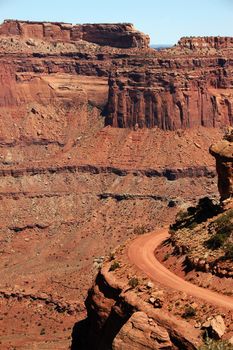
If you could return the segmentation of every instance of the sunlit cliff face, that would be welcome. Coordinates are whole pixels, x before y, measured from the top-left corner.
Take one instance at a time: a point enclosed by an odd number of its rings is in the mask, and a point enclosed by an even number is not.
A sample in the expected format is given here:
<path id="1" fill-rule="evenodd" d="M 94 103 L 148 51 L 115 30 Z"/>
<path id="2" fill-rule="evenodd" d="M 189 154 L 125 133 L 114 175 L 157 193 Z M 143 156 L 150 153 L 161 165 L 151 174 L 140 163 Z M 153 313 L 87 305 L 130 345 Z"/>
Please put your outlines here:
<path id="1" fill-rule="evenodd" d="M 218 142 L 210 147 L 210 153 L 215 157 L 216 161 L 216 168 L 218 175 L 218 186 L 220 194 L 222 200 L 231 199 L 233 194 L 233 131 L 231 127 L 227 133 L 222 141 Z"/>

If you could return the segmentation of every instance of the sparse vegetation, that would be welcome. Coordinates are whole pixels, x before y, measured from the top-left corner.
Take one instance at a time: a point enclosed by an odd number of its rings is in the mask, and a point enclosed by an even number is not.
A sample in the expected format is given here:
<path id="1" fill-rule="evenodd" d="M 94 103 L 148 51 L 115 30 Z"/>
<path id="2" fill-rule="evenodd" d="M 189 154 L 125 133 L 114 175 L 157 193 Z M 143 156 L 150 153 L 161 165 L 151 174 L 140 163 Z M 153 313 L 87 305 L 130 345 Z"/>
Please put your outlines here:
<path id="1" fill-rule="evenodd" d="M 167 253 L 164 255 L 163 261 L 165 261 L 169 259 L 170 255 L 171 254 Z"/>
<path id="2" fill-rule="evenodd" d="M 148 232 L 148 228 L 144 225 L 139 225 L 141 226 L 136 226 L 133 231 L 134 234 L 141 235 Z"/>
<path id="3" fill-rule="evenodd" d="M 227 243 L 228 238 L 232 235 L 233 231 L 233 209 L 229 210 L 212 223 L 211 224 L 210 228 L 214 233 L 205 243 L 208 248 L 214 250 L 220 248 L 224 248 L 225 252 L 225 257 L 231 259 L 233 256 L 233 244 L 228 242 Z"/>
<path id="4" fill-rule="evenodd" d="M 110 252 L 109 255 L 109 261 L 113 261 L 115 258 L 115 254 L 112 252 Z"/>
<path id="5" fill-rule="evenodd" d="M 91 113 L 93 111 L 94 107 L 92 104 L 88 102 L 87 107 L 88 112 Z"/>
<path id="6" fill-rule="evenodd" d="M 224 210 L 221 206 L 212 202 L 209 198 L 206 197 L 201 199 L 196 207 L 189 207 L 185 212 L 183 211 L 178 213 L 174 224 L 170 227 L 170 231 L 172 238 L 178 247 L 183 249 L 178 250 L 193 257 L 197 256 L 200 260 L 201 253 L 204 257 L 203 260 L 214 262 L 214 261 L 233 260 L 233 209 Z M 192 244 L 192 236 L 195 235 L 195 239 Z M 210 249 L 214 252 L 209 252 Z M 163 258 L 166 260 L 167 256 Z M 189 237 L 190 243 L 188 240 Z"/>
<path id="7" fill-rule="evenodd" d="M 178 230 L 183 228 L 187 228 L 191 230 L 193 229 L 199 224 L 216 215 L 220 212 L 221 208 L 218 204 L 214 204 L 212 200 L 207 197 L 205 197 L 200 199 L 198 205 L 195 207 L 190 207 L 185 211 L 181 211 L 177 214 L 175 223 L 174 224 L 170 226 L 170 231 L 174 232 Z"/>
<path id="8" fill-rule="evenodd" d="M 134 277 L 132 277 L 129 281 L 128 283 L 130 287 L 135 288 L 137 285 L 138 287 L 139 282 L 138 278 Z"/>
<path id="9" fill-rule="evenodd" d="M 118 261 L 114 261 L 111 265 L 109 269 L 109 271 L 114 271 L 120 267 L 120 263 Z"/>
<path id="10" fill-rule="evenodd" d="M 233 350 L 233 345 L 228 342 L 224 340 L 221 340 L 217 341 L 207 338 L 205 344 L 198 349 L 201 350 Z"/>
<path id="11" fill-rule="evenodd" d="M 209 249 L 213 249 L 214 250 L 219 248 L 223 246 L 226 239 L 226 234 L 225 236 L 224 232 L 222 233 L 218 233 L 214 235 L 209 239 L 206 241 L 206 245 Z"/>
<path id="12" fill-rule="evenodd" d="M 184 314 L 183 312 L 182 317 L 186 319 L 194 317 L 196 314 L 196 310 L 191 306 L 187 306 L 185 309 Z"/>
<path id="13" fill-rule="evenodd" d="M 233 243 L 229 243 L 225 245 L 225 257 L 228 259 L 233 260 Z"/>
<path id="14" fill-rule="evenodd" d="M 45 335 L 45 328 L 42 328 L 40 332 L 40 335 Z"/>

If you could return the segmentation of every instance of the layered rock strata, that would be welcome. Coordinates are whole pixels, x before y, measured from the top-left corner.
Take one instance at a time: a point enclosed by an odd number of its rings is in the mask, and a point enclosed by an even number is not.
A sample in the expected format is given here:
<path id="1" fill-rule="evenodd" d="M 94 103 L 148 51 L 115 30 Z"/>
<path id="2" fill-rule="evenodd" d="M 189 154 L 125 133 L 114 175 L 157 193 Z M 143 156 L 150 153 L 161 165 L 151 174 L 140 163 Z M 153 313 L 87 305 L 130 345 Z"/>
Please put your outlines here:
<path id="1" fill-rule="evenodd" d="M 74 25 L 59 23 L 25 22 L 17 21 L 5 21 L 0 28 L 0 38 L 2 43 L 1 68 L 2 82 L 6 87 L 2 93 L 2 106 L 15 104 L 15 100 L 26 102 L 32 98 L 40 103 L 47 103 L 57 95 L 61 96 L 65 92 L 73 97 L 86 93 L 86 98 L 102 109 L 106 125 L 123 128 L 152 128 L 156 127 L 166 130 L 176 130 L 182 128 L 193 128 L 198 126 L 213 127 L 219 127 L 232 124 L 233 85 L 231 80 L 233 65 L 231 57 L 233 49 L 232 38 L 219 37 L 182 39 L 176 47 L 159 52 L 148 48 L 148 37 L 134 29 L 131 24 L 100 24 Z M 30 90 L 32 96 L 23 94 L 24 86 L 32 83 Z M 43 91 L 46 95 L 38 94 L 38 90 Z M 69 79 L 72 84 L 67 86 Z"/>
<path id="2" fill-rule="evenodd" d="M 177 324 L 177 319 L 167 313 L 153 307 L 138 297 L 134 290 L 125 284 L 121 280 L 116 279 L 109 270 L 110 264 L 106 263 L 98 275 L 95 283 L 93 287 L 89 292 L 86 304 L 88 315 L 86 322 L 86 336 L 82 346 L 82 332 L 80 328 L 77 331 L 77 343 L 73 344 L 73 349 L 79 349 L 104 350 L 111 349 L 118 350 L 125 349 L 129 350 L 138 349 L 148 349 L 152 350 L 165 349 L 173 350 L 177 349 L 188 350 L 193 350 L 197 349 L 199 331 L 194 329 L 186 322 L 181 320 Z"/>
<path id="3" fill-rule="evenodd" d="M 68 42 L 84 40 L 88 42 L 115 47 L 124 48 L 130 48 L 134 47 L 139 48 L 145 48 L 149 46 L 149 36 L 136 30 L 131 23 L 117 24 L 81 24 L 73 25 L 69 23 L 49 22 L 15 21 L 17 20 L 5 20 L 3 24 L 0 27 L 0 35 L 13 36 L 19 36 L 23 38 L 39 39 L 43 40 L 57 42 L 55 41 Z"/>
<path id="4" fill-rule="evenodd" d="M 231 80 L 233 63 L 231 59 L 226 57 L 221 57 L 221 51 L 215 51 L 214 56 L 210 55 L 208 59 L 195 57 L 194 51 L 185 58 L 180 50 L 180 57 L 175 57 L 175 49 L 171 49 L 170 52 L 172 54 L 174 50 L 174 57 L 147 59 L 147 65 L 143 67 L 142 60 L 138 61 L 137 68 L 131 69 L 130 66 L 127 70 L 118 68 L 115 74 L 113 74 L 109 81 L 109 88 L 107 124 L 117 127 L 129 128 L 142 127 L 151 128 L 156 127 L 166 130 L 174 130 L 182 128 L 191 128 L 199 126 L 212 127 L 218 127 L 226 125 L 232 125 L 233 86 Z"/>
<path id="5" fill-rule="evenodd" d="M 211 48 L 218 49 L 222 49 L 226 48 L 233 47 L 233 38 L 231 37 L 227 37 L 211 36 L 209 37 L 183 37 L 179 40 L 178 44 L 180 47 L 189 49 L 194 50 L 207 49 L 207 50 Z"/>
<path id="6" fill-rule="evenodd" d="M 2 347 L 27 349 L 43 347 L 45 341 L 50 349 L 68 348 L 70 329 L 74 322 L 85 316 L 75 308 L 75 316 L 69 315 L 70 307 L 58 314 L 46 300 L 31 300 L 43 292 L 61 305 L 80 305 L 82 310 L 86 291 L 97 271 L 93 267 L 93 259 L 107 255 L 110 248 L 138 232 L 171 222 L 179 208 L 207 192 L 213 194 L 215 190 L 214 159 L 204 149 L 221 136 L 222 132 L 217 126 L 231 124 L 231 104 L 232 94 L 230 73 L 232 69 L 231 49 L 190 50 L 179 47 L 159 52 L 147 47 L 148 39 L 134 31 L 128 24 L 118 25 L 84 25 L 75 29 L 73 25 L 8 21 L 1 26 L 0 46 L 0 143 L 1 258 L 0 262 L 2 301 L 3 317 L 0 321 Z M 139 312 L 145 312 L 142 306 L 121 332 L 122 339 L 133 324 L 138 330 L 146 317 Z M 144 96 L 149 89 L 151 95 L 155 92 L 159 102 L 157 110 L 150 103 L 138 108 L 137 96 Z M 186 115 L 190 115 L 186 122 L 181 123 L 176 102 L 185 94 L 189 94 Z M 120 80 L 125 84 L 125 94 L 130 93 L 127 103 L 127 123 L 123 97 L 117 98 L 121 91 Z M 157 325 L 148 319 L 146 334 L 157 334 Z M 8 290 L 24 295 L 21 303 L 12 296 L 7 300 Z M 160 339 L 173 342 L 165 326 Z M 50 331 L 39 337 L 38 324 Z M 210 92 L 214 97 L 214 104 L 207 104 Z M 212 105 L 216 105 L 214 123 L 212 111 Z M 217 83 L 213 92 L 211 82 Z M 144 111 L 148 121 L 144 124 Z M 207 130 L 205 126 L 215 126 Z M 193 87 L 198 86 L 198 93 Z"/>

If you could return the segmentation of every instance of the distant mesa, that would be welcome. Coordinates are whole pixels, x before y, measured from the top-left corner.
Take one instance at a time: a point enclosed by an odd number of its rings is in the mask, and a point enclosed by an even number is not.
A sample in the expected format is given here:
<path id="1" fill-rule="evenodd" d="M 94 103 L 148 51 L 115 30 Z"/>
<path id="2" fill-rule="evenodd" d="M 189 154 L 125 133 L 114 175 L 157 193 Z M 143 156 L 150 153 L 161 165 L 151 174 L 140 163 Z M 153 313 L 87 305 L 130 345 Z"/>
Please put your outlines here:
<path id="1" fill-rule="evenodd" d="M 206 36 L 202 37 L 182 37 L 178 42 L 178 46 L 180 47 L 187 48 L 192 50 L 199 49 L 211 48 L 218 49 L 233 47 L 233 37 L 229 37 L 211 36 Z"/>
<path id="2" fill-rule="evenodd" d="M 31 38 L 49 41 L 54 41 L 73 42 L 83 40 L 88 42 L 120 48 L 148 48 L 150 39 L 149 36 L 139 31 L 130 23 L 102 24 L 78 24 L 74 25 L 69 23 L 51 22 L 39 22 L 29 21 L 9 20 L 5 20 L 0 27 L 0 35 L 13 36 L 18 36 L 26 38 Z"/>
<path id="3" fill-rule="evenodd" d="M 232 58 L 233 38 L 229 37 L 182 37 L 176 46 L 162 50 L 153 50 L 150 46 L 149 36 L 137 30 L 131 23 L 99 24 L 77 24 L 53 22 L 39 22 L 12 20 L 5 20 L 0 27 L 0 36 L 8 39 L 12 37 L 17 38 L 20 43 L 14 46 L 14 50 L 18 50 L 22 46 L 22 53 L 25 48 L 23 41 L 26 41 L 28 54 L 38 58 L 52 53 L 56 54 L 51 63 L 40 61 L 40 66 L 25 67 L 25 63 L 19 61 L 18 71 L 25 72 L 26 69 L 35 73 L 42 72 L 64 73 L 71 72 L 76 76 L 83 76 L 104 78 L 105 88 L 90 92 L 89 98 L 93 102 L 94 94 L 94 105 L 102 108 L 106 126 L 135 129 L 142 128 L 157 128 L 165 130 L 172 130 L 193 128 L 201 126 L 218 128 L 233 124 L 232 112 L 233 108 Z M 56 63 L 57 56 L 65 54 L 73 63 Z M 64 42 L 62 50 L 57 49 L 53 43 Z M 43 41 L 33 48 L 33 41 Z M 8 103 L 13 99 L 8 97 L 4 99 Z M 92 45 L 99 45 L 92 51 Z M 73 45 L 71 52 L 68 43 Z"/>

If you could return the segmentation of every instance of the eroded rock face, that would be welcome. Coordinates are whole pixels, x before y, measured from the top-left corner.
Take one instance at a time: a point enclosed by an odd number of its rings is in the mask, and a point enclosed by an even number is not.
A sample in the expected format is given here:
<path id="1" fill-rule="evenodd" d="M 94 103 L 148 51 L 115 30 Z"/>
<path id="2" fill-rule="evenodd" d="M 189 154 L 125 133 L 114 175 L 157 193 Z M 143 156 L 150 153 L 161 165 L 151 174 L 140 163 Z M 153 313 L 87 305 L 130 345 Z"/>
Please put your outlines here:
<path id="1" fill-rule="evenodd" d="M 77 314 L 69 316 L 56 310 L 64 309 L 72 313 L 78 311 L 72 307 L 80 302 L 83 308 L 83 296 L 91 282 L 93 258 L 108 254 L 110 245 L 114 246 L 133 233 L 133 228 L 143 223 L 150 228 L 172 221 L 177 209 L 168 207 L 170 202 L 179 203 L 204 195 L 206 186 L 210 191 L 215 192 L 213 158 L 202 151 L 210 141 L 218 139 L 221 132 L 216 126 L 229 123 L 230 103 L 228 108 L 224 100 L 231 101 L 230 79 L 223 67 L 225 59 L 222 52 L 212 52 L 202 57 L 200 52 L 185 53 L 181 48 L 160 53 L 148 48 L 131 48 L 145 44 L 143 37 L 129 25 L 90 25 L 74 26 L 67 24 L 8 21 L 1 27 L 0 46 L 0 142 L 1 209 L 0 218 L 2 232 L 1 263 L 1 286 L 9 290 L 11 302 L 6 298 L 3 309 L 6 316 L 10 308 L 12 314 L 4 318 L 9 337 L 4 339 L 3 347 L 13 347 L 7 343 L 13 341 L 16 348 L 20 345 L 25 349 L 38 348 L 37 325 L 42 318 L 44 327 L 53 335 L 54 342 L 48 344 L 49 349 L 68 348 L 69 327 L 84 315 Z M 176 128 L 181 125 L 170 111 L 170 118 L 164 116 L 161 123 L 156 123 L 155 111 L 145 114 L 150 122 L 143 124 L 144 129 L 136 128 L 137 114 L 136 103 L 133 98 L 127 102 L 134 111 L 128 115 L 129 120 L 122 125 L 117 120 L 117 111 L 111 126 L 135 127 L 135 131 L 103 126 L 114 116 L 106 107 L 108 103 L 115 108 L 120 103 L 109 100 L 109 85 L 116 77 L 114 71 L 109 81 L 110 72 L 117 70 L 119 80 L 130 80 L 127 84 L 135 95 L 147 90 L 151 78 L 151 95 L 155 87 L 157 96 L 161 88 L 161 110 L 174 107 L 172 83 L 178 73 L 177 80 L 193 74 L 199 85 L 219 74 L 223 85 L 215 87 L 217 111 L 213 130 L 208 130 L 208 140 L 204 129 L 169 132 L 152 128 L 156 125 L 163 129 Z M 120 326 L 126 323 L 133 313 L 144 309 L 132 310 L 131 304 L 118 298 L 119 289 L 101 288 L 96 284 L 91 305 L 93 330 L 97 323 L 96 335 L 104 324 L 107 333 L 114 337 L 110 331 L 113 323 Z M 55 310 L 50 310 L 50 304 L 38 313 L 37 303 L 32 309 L 31 304 L 42 292 L 51 297 Z M 191 116 L 191 105 L 202 104 L 199 91 L 192 100 L 194 90 L 190 90 L 190 102 L 187 108 Z M 213 125 L 210 112 L 203 102 L 203 125 Z M 193 114 L 186 128 L 201 125 L 200 119 Z M 23 295 L 24 289 L 25 296 L 19 310 L 14 304 L 17 297 Z M 25 339 L 24 332 L 28 323 L 32 337 Z M 12 319 L 17 323 L 17 329 L 22 331 L 22 339 L 15 334 L 15 326 Z M 147 76 L 147 82 L 143 81 L 139 85 L 141 72 Z M 183 85 L 177 85 L 177 93 L 183 94 Z M 62 335 L 65 343 L 58 346 L 57 340 Z M 169 323 L 165 330 L 171 333 L 174 326 Z M 231 62 L 226 54 L 226 65 L 230 68 Z M 115 48 L 119 43 L 127 48 Z M 104 46 L 105 37 L 110 46 Z M 60 329 L 54 319 L 59 319 Z M 44 335 L 40 341 L 47 341 Z M 27 304 L 29 295 L 32 300 Z M 163 320 L 158 326 L 163 327 Z M 26 347 L 25 341 L 31 342 Z M 194 154 L 190 160 L 189 153 Z"/>
<path id="2" fill-rule="evenodd" d="M 131 48 L 133 47 L 144 48 L 149 46 L 149 36 L 136 30 L 133 25 L 129 23 L 119 24 L 92 24 L 74 25 L 67 23 L 62 23 L 56 22 L 52 23 L 48 22 L 34 22 L 28 21 L 6 20 L 0 27 L 0 35 L 13 36 L 11 35 L 18 36 L 25 38 L 31 38 L 52 41 L 61 41 L 66 42 L 83 40 L 101 45 L 123 48 Z"/>
<path id="3" fill-rule="evenodd" d="M 109 264 L 105 264 L 98 275 L 93 286 L 89 291 L 86 301 L 87 314 L 86 327 L 84 332 L 78 332 L 75 342 L 72 349 L 89 350 L 143 350 L 158 350 L 160 349 L 173 350 L 177 349 L 177 344 L 184 350 L 197 350 L 199 332 L 194 329 L 187 322 L 179 321 L 149 304 L 145 302 L 132 291 L 120 280 L 116 279 L 109 271 Z M 85 342 L 82 341 L 85 336 Z"/>
<path id="4" fill-rule="evenodd" d="M 192 58 L 189 56 L 184 59 L 182 51 L 178 52 L 180 49 L 170 49 L 171 54 L 174 50 L 174 57 L 170 57 L 151 60 L 147 59 L 147 66 L 143 68 L 143 62 L 138 60 L 137 65 L 132 69 L 117 70 L 112 76 L 109 82 L 108 112 L 107 123 L 115 127 L 132 128 L 136 126 L 150 128 L 157 127 L 166 130 L 173 130 L 191 128 L 199 126 L 212 127 L 216 127 L 232 124 L 233 96 L 232 92 L 231 69 L 232 64 L 230 59 L 225 58 L 222 60 L 213 56 L 208 59 L 202 58 L 193 52 L 191 52 Z M 179 57 L 175 57 L 179 52 Z"/>
<path id="5" fill-rule="evenodd" d="M 231 37 L 226 37 L 212 36 L 210 37 L 184 37 L 179 40 L 178 44 L 180 47 L 187 48 L 192 50 L 199 49 L 211 49 L 209 48 L 219 49 L 233 47 L 233 38 Z"/>
<path id="6" fill-rule="evenodd" d="M 112 350 L 140 350 L 145 349 L 149 350 L 170 349 L 172 348 L 172 344 L 168 333 L 165 329 L 159 326 L 154 320 L 149 318 L 144 312 L 135 312 L 125 324 L 117 335 L 113 342 Z"/>
<path id="7" fill-rule="evenodd" d="M 218 187 L 222 201 L 232 197 L 233 193 L 233 142 L 232 138 L 233 132 L 232 134 L 232 130 L 229 135 L 223 140 L 215 144 L 210 147 L 210 153 L 215 157 L 216 161 L 216 167 L 218 175 Z"/>
<path id="8" fill-rule="evenodd" d="M 227 125 L 232 125 L 233 121 L 232 113 L 233 107 L 233 86 L 231 74 L 233 64 L 231 57 L 233 49 L 232 38 L 218 37 L 196 38 L 184 38 L 173 48 L 159 52 L 148 48 L 149 42 L 148 36 L 138 31 L 130 24 L 90 24 L 76 25 L 60 23 L 52 23 L 13 21 L 5 21 L 0 27 L 0 39 L 2 43 L 2 51 L 10 57 L 1 56 L 1 66 L 3 70 L 1 77 L 1 81 L 5 88 L 2 92 L 2 103 L 0 107 L 5 104 L 11 105 L 16 99 L 21 106 L 21 95 L 14 99 L 15 90 L 25 91 L 22 84 L 27 85 L 36 83 L 37 89 L 42 91 L 47 89 L 45 103 L 51 102 L 58 87 L 60 96 L 72 89 L 73 98 L 80 88 L 88 88 L 87 99 L 103 109 L 106 125 L 123 128 L 152 128 L 157 127 L 164 130 L 172 130 L 194 128 L 199 126 L 212 127 L 216 128 Z M 38 100 L 39 95 L 34 87 L 27 89 L 27 96 L 32 91 L 32 100 Z M 72 85 L 67 84 L 63 85 L 65 79 L 72 79 Z M 77 81 L 77 75 L 82 76 L 81 81 Z M 53 83 L 53 74 L 58 77 Z M 100 78 L 98 84 L 96 78 Z"/>

